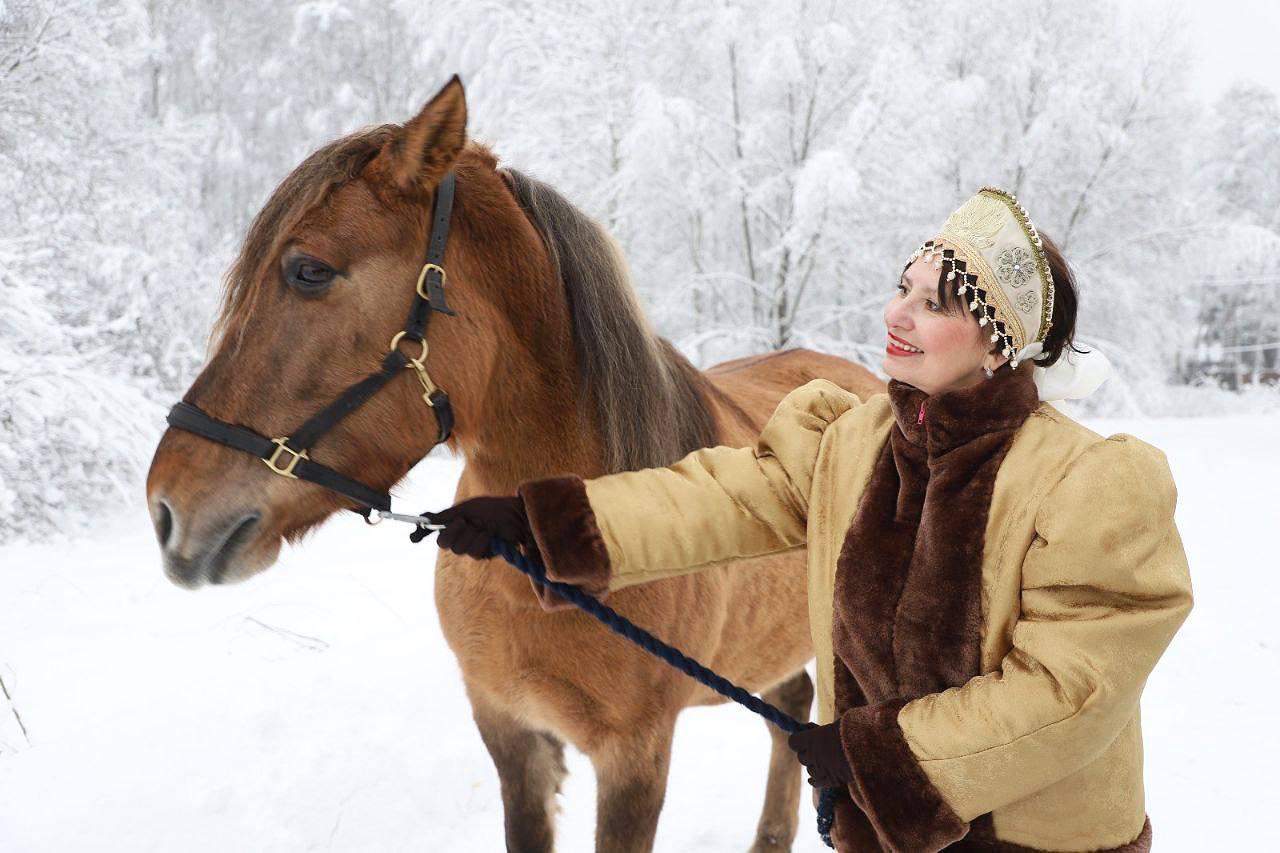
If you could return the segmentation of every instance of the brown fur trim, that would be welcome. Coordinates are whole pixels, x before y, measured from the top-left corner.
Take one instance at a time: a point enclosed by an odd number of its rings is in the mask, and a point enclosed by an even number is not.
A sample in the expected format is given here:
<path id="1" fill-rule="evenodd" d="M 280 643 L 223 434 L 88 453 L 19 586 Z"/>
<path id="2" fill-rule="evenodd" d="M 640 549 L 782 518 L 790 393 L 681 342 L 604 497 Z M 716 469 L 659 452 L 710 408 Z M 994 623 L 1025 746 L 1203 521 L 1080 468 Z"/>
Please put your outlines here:
<path id="1" fill-rule="evenodd" d="M 964 837 L 969 828 L 968 822 L 961 820 L 947 804 L 929 780 L 911 751 L 897 722 L 897 715 L 906 700 L 898 699 L 848 710 L 838 719 L 841 741 L 854 776 L 847 791 L 871 824 L 884 851 L 937 851 Z"/>
<path id="2" fill-rule="evenodd" d="M 836 853 L 870 853 L 882 850 L 875 830 L 864 813 L 853 802 L 845 789 L 836 800 L 831 836 L 832 844 Z"/>
<path id="3" fill-rule="evenodd" d="M 975 819 L 972 823 L 973 831 L 965 838 L 946 849 L 963 853 L 1053 853 L 1044 849 L 1028 847 L 995 838 L 990 814 Z M 1095 853 L 1150 853 L 1152 845 L 1152 828 L 1149 817 L 1144 818 L 1144 823 L 1137 837 L 1130 842 L 1114 847 L 1097 850 Z M 977 837 L 980 828 L 984 829 L 983 837 Z"/>
<path id="4" fill-rule="evenodd" d="M 1003 370 L 980 386 L 932 395 L 893 379 L 888 386 L 896 421 L 881 451 L 837 559 L 833 606 L 833 647 L 837 660 L 834 685 L 837 715 L 848 708 L 899 698 L 911 699 L 962 684 L 979 673 L 982 624 L 980 586 L 986 522 L 995 479 L 1017 427 L 1038 404 L 1037 389 L 1029 374 Z M 923 424 L 917 423 L 920 404 L 928 410 Z"/>
<path id="5" fill-rule="evenodd" d="M 979 673 L 982 632 L 981 575 L 986 523 L 996 476 L 1016 431 L 1039 402 L 1031 373 L 1003 370 L 979 385 L 932 395 L 893 379 L 888 388 L 896 422 L 881 450 L 838 557 L 833 594 L 834 699 L 846 753 L 857 780 L 848 788 L 857 807 L 846 811 L 858 825 L 841 832 L 853 838 L 871 832 L 888 849 L 934 850 L 965 835 L 965 827 L 925 776 L 896 723 L 897 710 L 909 700 L 961 685 Z"/>
<path id="6" fill-rule="evenodd" d="M 598 527 L 581 478 L 573 474 L 524 481 L 517 487 L 517 493 L 523 500 L 528 520 L 549 579 L 576 585 L 601 599 L 607 595 L 611 567 L 607 549 Z M 557 594 L 531 581 L 541 606 L 547 611 L 568 609 L 573 607 Z"/>

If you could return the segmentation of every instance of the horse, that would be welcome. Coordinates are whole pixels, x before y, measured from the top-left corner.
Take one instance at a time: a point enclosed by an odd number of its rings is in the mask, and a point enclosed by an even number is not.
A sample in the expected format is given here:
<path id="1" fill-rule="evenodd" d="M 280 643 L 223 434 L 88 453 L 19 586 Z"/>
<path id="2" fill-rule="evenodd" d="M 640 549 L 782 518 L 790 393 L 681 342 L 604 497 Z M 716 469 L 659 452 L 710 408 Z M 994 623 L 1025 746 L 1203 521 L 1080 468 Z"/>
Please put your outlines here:
<path id="1" fill-rule="evenodd" d="M 254 219 L 230 268 L 206 363 L 183 399 L 215 417 L 270 436 L 283 434 L 379 365 L 413 298 L 436 188 L 452 172 L 456 193 L 445 263 L 452 314 L 430 325 L 426 367 L 451 399 L 456 422 L 445 447 L 465 460 L 454 500 L 480 494 L 513 494 L 520 481 L 569 472 L 585 477 L 671 464 L 700 446 L 752 444 L 784 393 L 820 375 L 864 396 L 885 390 L 872 372 L 841 358 L 798 348 L 745 357 L 700 370 L 649 325 L 631 286 L 627 264 L 614 238 L 549 185 L 499 164 L 489 147 L 466 137 L 466 94 L 455 76 L 409 122 L 364 128 L 316 150 L 283 180 Z M 496 558 L 480 564 L 442 549 L 436 560 L 435 599 L 440 627 L 460 667 L 476 726 L 499 774 L 507 849 L 538 852 L 553 849 L 555 800 L 566 771 L 562 753 L 567 742 L 588 755 L 598 779 L 597 850 L 650 851 L 665 791 L 674 726 L 681 709 L 725 700 L 614 636 L 577 609 L 544 612 L 526 579 Z M 293 541 L 351 502 L 330 490 L 271 472 L 251 456 L 172 427 L 161 436 L 147 476 L 147 498 L 167 577 L 183 588 L 241 581 L 270 567 L 284 540 Z M 617 591 L 609 596 L 614 609 L 800 720 L 808 718 L 812 697 L 804 548 L 799 548 Z M 402 371 L 315 445 L 315 460 L 385 492 L 434 446 L 436 424 L 410 371 Z M 789 849 L 797 831 L 801 771 L 781 732 L 772 730 L 771 759 L 753 850 Z"/>

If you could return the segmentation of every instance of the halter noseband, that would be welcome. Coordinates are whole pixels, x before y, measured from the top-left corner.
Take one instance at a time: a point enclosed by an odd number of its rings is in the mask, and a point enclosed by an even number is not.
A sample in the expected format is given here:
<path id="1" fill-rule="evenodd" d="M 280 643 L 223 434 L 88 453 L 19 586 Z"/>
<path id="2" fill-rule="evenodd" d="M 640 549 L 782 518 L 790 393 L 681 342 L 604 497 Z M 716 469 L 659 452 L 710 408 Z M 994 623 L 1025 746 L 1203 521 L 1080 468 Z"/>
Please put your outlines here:
<path id="1" fill-rule="evenodd" d="M 415 285 L 415 297 L 403 330 L 394 335 L 380 369 L 349 387 L 335 400 L 290 434 L 272 439 L 248 429 L 216 419 L 186 401 L 176 403 L 166 418 L 171 426 L 259 457 L 274 473 L 288 478 L 305 480 L 352 499 L 367 509 L 355 511 L 369 518 L 369 507 L 383 512 L 390 511 L 390 494 L 373 489 L 309 458 L 308 449 L 343 418 L 352 412 L 405 368 L 412 368 L 423 389 L 422 398 L 435 414 L 438 430 L 436 446 L 448 439 L 455 420 L 447 394 L 430 380 L 425 364 L 428 348 L 425 335 L 432 310 L 456 317 L 445 301 L 446 274 L 443 265 L 455 188 L 455 175 L 450 171 L 441 182 L 435 195 L 426 258 Z M 421 353 L 415 358 L 408 357 L 398 349 L 402 339 L 421 344 Z"/>

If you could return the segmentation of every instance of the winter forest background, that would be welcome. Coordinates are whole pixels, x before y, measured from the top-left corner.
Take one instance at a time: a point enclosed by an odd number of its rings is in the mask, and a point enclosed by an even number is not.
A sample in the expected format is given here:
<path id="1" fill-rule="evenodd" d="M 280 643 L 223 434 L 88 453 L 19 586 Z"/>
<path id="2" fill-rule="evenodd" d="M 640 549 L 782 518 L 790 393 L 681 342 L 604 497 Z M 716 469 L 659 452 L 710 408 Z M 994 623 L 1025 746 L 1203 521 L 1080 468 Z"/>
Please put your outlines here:
<path id="1" fill-rule="evenodd" d="M 167 408 L 199 371 L 224 272 L 248 223 L 277 182 L 312 149 L 366 124 L 406 121 L 455 70 L 467 86 L 471 136 L 489 144 L 504 162 L 549 181 L 608 228 L 625 247 L 643 303 L 657 329 L 701 366 L 748 353 L 801 345 L 840 354 L 878 370 L 883 351 L 881 308 L 906 257 L 957 204 L 986 182 L 1012 188 L 1076 268 L 1083 295 L 1078 339 L 1104 349 L 1118 372 L 1083 405 L 1089 414 L 1122 416 L 1274 411 L 1280 399 L 1280 107 L 1274 90 L 1242 83 L 1203 105 L 1190 90 L 1189 24 L 1099 0 L 1067 3 L 759 2 L 327 0 L 308 2 L 187 0 L 0 0 L 0 541 L 39 536 L 123 500 L 135 502 Z"/>

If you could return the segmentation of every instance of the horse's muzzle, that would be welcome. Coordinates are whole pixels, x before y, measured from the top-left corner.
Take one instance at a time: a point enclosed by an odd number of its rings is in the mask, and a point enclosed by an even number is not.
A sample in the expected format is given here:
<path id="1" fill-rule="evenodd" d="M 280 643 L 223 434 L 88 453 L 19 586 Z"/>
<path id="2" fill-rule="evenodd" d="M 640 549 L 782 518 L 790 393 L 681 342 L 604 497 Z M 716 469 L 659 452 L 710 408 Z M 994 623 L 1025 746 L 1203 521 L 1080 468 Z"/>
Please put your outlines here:
<path id="1" fill-rule="evenodd" d="M 253 573 L 254 569 L 242 565 L 245 550 L 259 532 L 260 514 L 255 510 L 248 510 L 223 516 L 215 523 L 197 531 L 162 497 L 153 502 L 152 515 L 167 577 L 176 585 L 192 589 L 208 584 L 217 584 L 239 580 Z"/>

